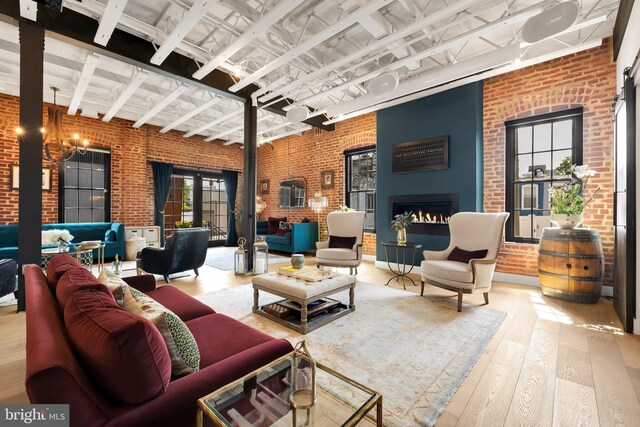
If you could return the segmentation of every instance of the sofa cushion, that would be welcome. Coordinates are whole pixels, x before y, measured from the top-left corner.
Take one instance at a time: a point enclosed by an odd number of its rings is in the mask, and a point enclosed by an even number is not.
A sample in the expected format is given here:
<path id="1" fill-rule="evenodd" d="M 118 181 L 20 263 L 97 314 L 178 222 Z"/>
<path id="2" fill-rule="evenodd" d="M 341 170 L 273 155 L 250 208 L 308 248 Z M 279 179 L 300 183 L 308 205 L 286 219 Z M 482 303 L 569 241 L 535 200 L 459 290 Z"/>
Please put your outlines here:
<path id="1" fill-rule="evenodd" d="M 281 237 L 286 235 L 286 234 L 290 232 L 290 230 L 288 229 L 283 229 L 281 228 L 277 230 L 276 235 Z"/>
<path id="2" fill-rule="evenodd" d="M 56 297 L 61 310 L 63 310 L 69 298 L 75 293 L 79 291 L 92 290 L 102 292 L 111 297 L 113 296 L 107 287 L 98 281 L 93 274 L 84 268 L 80 267 L 71 268 L 61 276 L 55 288 L 56 293 Z"/>
<path id="3" fill-rule="evenodd" d="M 170 310 L 185 322 L 193 319 L 215 313 L 213 309 L 176 288 L 171 286 L 163 286 L 147 293 L 147 295 Z"/>
<path id="4" fill-rule="evenodd" d="M 164 393 L 169 383 L 171 374 L 171 363 L 165 343 L 157 328 L 147 320 L 120 308 L 111 297 L 102 292 L 87 291 L 73 293 L 66 305 L 64 313 L 65 325 L 72 343 L 86 367 L 96 386 L 101 388 L 114 398 L 129 404 L 139 404 Z"/>
<path id="5" fill-rule="evenodd" d="M 124 308 L 152 322 L 159 330 L 167 346 L 171 358 L 172 372 L 173 377 L 182 376 L 197 371 L 200 365 L 200 355 L 197 343 L 193 336 L 183 321 L 171 311 L 143 293 L 134 288 L 128 287 L 125 292 Z"/>
<path id="6" fill-rule="evenodd" d="M 225 359 L 235 356 L 243 351 L 274 339 L 271 337 L 243 323 L 221 314 L 217 313 L 191 320 L 185 323 L 198 343 L 201 357 L 200 364 L 201 369 L 219 362 Z"/>
<path id="7" fill-rule="evenodd" d="M 17 261 L 18 252 L 18 248 L 16 247 L 2 247 L 4 248 L 0 248 L 0 258 L 2 259 L 9 258 L 13 259 Z"/>
<path id="8" fill-rule="evenodd" d="M 269 217 L 268 220 L 268 229 L 267 234 L 276 234 L 276 233 L 279 228 L 280 221 L 281 222 L 285 222 L 287 221 L 287 217 Z"/>
<path id="9" fill-rule="evenodd" d="M 117 233 L 114 231 L 116 230 L 109 229 L 111 230 L 107 230 L 104 235 L 104 241 L 107 242 L 115 242 L 117 239 Z"/>
<path id="10" fill-rule="evenodd" d="M 337 236 L 329 235 L 329 248 L 335 248 L 352 249 L 356 243 L 357 239 L 356 237 L 349 237 Z"/>
<path id="11" fill-rule="evenodd" d="M 489 249 L 485 249 L 470 251 L 463 250 L 456 246 L 450 253 L 447 258 L 448 260 L 458 262 L 464 263 L 468 263 L 472 259 L 482 259 L 486 257 Z"/>
<path id="12" fill-rule="evenodd" d="M 471 283 L 473 282 L 473 275 L 470 265 L 454 261 L 436 260 L 426 260 L 421 263 L 422 273 L 431 276 L 458 282 Z"/>
<path id="13" fill-rule="evenodd" d="M 285 235 L 283 236 L 279 236 L 275 234 L 273 235 L 266 235 L 265 239 L 269 245 L 282 245 L 287 246 L 291 245 L 291 237 L 292 233 L 285 233 Z"/>
<path id="14" fill-rule="evenodd" d="M 48 283 L 53 293 L 55 294 L 55 287 L 62 275 L 72 268 L 82 268 L 82 264 L 74 257 L 67 254 L 58 255 L 50 259 L 47 265 L 47 277 Z"/>
<path id="15" fill-rule="evenodd" d="M 337 248 L 325 248 L 316 250 L 316 258 L 326 259 L 341 260 L 357 260 L 357 253 L 351 249 Z"/>

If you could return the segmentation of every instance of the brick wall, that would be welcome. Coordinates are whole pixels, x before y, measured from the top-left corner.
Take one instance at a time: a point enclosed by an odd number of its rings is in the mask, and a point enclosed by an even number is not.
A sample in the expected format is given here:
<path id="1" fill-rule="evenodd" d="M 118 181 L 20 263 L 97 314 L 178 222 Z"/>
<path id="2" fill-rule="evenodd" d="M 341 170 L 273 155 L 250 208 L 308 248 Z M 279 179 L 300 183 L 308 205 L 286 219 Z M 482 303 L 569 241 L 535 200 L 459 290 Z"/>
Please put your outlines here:
<path id="1" fill-rule="evenodd" d="M 320 227 L 322 231 L 326 231 L 325 215 L 345 204 L 345 190 L 344 175 L 345 161 L 343 153 L 346 150 L 375 145 L 376 141 L 376 125 L 375 112 L 349 120 L 337 123 L 335 132 L 320 131 L 313 129 L 300 136 L 287 137 L 259 147 L 257 163 L 258 183 L 263 179 L 270 179 L 270 194 L 260 196 L 267 202 L 267 207 L 260 215 L 260 219 L 265 219 L 271 216 L 287 216 L 290 221 L 298 222 L 306 216 L 313 221 L 317 221 L 318 215 L 307 207 L 282 209 L 278 207 L 279 203 L 278 196 L 279 182 L 286 178 L 305 178 L 307 185 L 307 198 L 312 197 L 317 190 L 329 198 L 329 206 L 321 215 Z M 321 171 L 333 170 L 335 174 L 334 188 L 329 190 L 321 190 L 320 179 Z M 365 254 L 375 254 L 375 234 L 365 233 L 363 250 Z"/>
<path id="2" fill-rule="evenodd" d="M 605 283 L 612 284 L 614 248 L 614 238 L 612 233 L 613 215 L 613 181 L 614 131 L 611 112 L 611 104 L 616 92 L 615 64 L 612 58 L 612 40 L 606 40 L 602 46 L 484 80 L 484 209 L 487 213 L 505 210 L 505 120 L 524 117 L 580 106 L 584 107 L 583 124 L 584 133 L 583 146 L 583 162 L 598 172 L 597 176 L 590 179 L 589 185 L 593 190 L 599 185 L 600 191 L 585 214 L 584 226 L 598 230 L 601 235 L 606 262 Z M 497 271 L 533 276 L 537 275 L 537 245 L 505 242 L 498 262 Z"/>
<path id="3" fill-rule="evenodd" d="M 115 118 L 107 123 L 97 119 L 65 115 L 63 119 L 63 126 L 69 134 L 78 133 L 95 147 L 109 148 L 111 152 L 111 220 L 131 226 L 153 224 L 154 214 L 153 178 L 149 161 L 159 161 L 173 164 L 177 167 L 212 170 L 223 169 L 241 171 L 243 167 L 243 152 L 238 145 L 224 146 L 218 142 L 205 142 L 201 137 L 183 138 L 181 133 L 171 131 L 162 135 L 157 127 L 145 125 L 137 129 L 131 128 L 132 122 Z M 0 224 L 15 224 L 18 219 L 18 191 L 10 191 L 10 165 L 18 164 L 19 152 L 15 131 L 19 121 L 19 98 L 0 94 L 0 144 L 2 151 L 0 158 Z M 43 192 L 43 223 L 58 223 L 58 171 L 53 169 L 52 192 Z M 239 176 L 236 208 L 242 207 L 242 180 Z M 49 165 L 43 161 L 43 166 Z"/>

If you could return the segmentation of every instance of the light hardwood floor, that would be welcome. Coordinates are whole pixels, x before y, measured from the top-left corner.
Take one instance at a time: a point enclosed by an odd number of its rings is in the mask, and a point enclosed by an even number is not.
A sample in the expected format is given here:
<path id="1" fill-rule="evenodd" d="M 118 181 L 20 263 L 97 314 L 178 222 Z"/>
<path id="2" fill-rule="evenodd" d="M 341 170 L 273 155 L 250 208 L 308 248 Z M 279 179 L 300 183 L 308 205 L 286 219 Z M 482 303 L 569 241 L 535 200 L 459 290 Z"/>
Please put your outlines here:
<path id="1" fill-rule="evenodd" d="M 506 319 L 438 421 L 438 426 L 538 426 L 640 426 L 640 337 L 623 333 L 610 301 L 602 299 L 595 305 L 572 304 L 543 297 L 537 288 L 500 283 L 495 283 L 490 295 L 489 308 L 506 312 Z M 0 403 L 19 403 L 28 401 L 24 390 L 25 328 L 25 314 L 15 314 L 15 307 L 0 307 Z M 173 285 L 193 296 L 251 282 L 249 277 L 236 277 L 231 273 L 203 266 L 199 278 L 193 276 L 171 280 Z M 376 268 L 368 261 L 359 268 L 358 280 L 383 285 L 391 273 Z M 425 294 L 431 298 L 456 298 L 451 292 L 427 286 Z M 483 304 L 481 295 L 465 295 L 462 317 L 466 306 Z M 407 291 L 419 292 L 419 287 L 408 286 Z M 392 282 L 392 287 L 401 288 L 397 283 Z"/>

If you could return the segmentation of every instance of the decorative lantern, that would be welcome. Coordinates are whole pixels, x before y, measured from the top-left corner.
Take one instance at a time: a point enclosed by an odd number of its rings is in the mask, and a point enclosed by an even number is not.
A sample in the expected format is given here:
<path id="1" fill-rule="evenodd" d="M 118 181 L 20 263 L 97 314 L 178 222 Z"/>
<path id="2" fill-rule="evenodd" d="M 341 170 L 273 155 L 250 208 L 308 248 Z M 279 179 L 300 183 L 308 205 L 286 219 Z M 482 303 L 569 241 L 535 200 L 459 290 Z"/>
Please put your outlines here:
<path id="1" fill-rule="evenodd" d="M 238 241 L 238 249 L 234 253 L 234 271 L 235 275 L 243 275 L 247 273 L 248 265 L 248 252 L 245 248 L 246 240 L 244 237 L 240 237 Z"/>
<path id="2" fill-rule="evenodd" d="M 291 369 L 291 393 L 289 397 L 290 404 L 292 411 L 292 425 L 297 427 L 297 410 L 306 410 L 306 419 L 303 425 L 309 425 L 310 421 L 311 409 L 316 402 L 316 363 L 309 353 L 304 340 L 295 345 Z"/>
<path id="3" fill-rule="evenodd" d="M 268 245 L 266 241 L 264 236 L 257 236 L 257 240 L 253 246 L 253 274 L 264 274 L 268 272 Z"/>

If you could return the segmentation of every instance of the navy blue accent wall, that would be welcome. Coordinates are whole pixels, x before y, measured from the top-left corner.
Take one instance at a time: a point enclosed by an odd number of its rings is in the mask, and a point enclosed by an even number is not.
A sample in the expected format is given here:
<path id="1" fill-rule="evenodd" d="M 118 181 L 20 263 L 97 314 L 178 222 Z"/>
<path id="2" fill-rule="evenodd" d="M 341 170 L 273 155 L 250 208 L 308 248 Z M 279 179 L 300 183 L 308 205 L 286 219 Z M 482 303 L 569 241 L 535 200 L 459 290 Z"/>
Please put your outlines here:
<path id="1" fill-rule="evenodd" d="M 459 193 L 460 211 L 482 211 L 483 166 L 482 121 L 483 83 L 480 81 L 386 109 L 377 112 L 377 194 L 376 213 L 377 259 L 385 262 L 385 251 L 380 242 L 396 239 L 395 232 L 390 229 L 389 197 L 395 195 L 452 193 Z M 432 137 L 449 134 L 450 167 L 446 169 L 392 174 L 392 146 L 399 143 Z M 439 250 L 445 249 L 449 243 L 449 236 L 439 236 L 412 234 L 409 227 L 407 240 L 422 243 L 422 249 Z M 416 265 L 423 259 L 421 251 L 416 258 Z"/>

